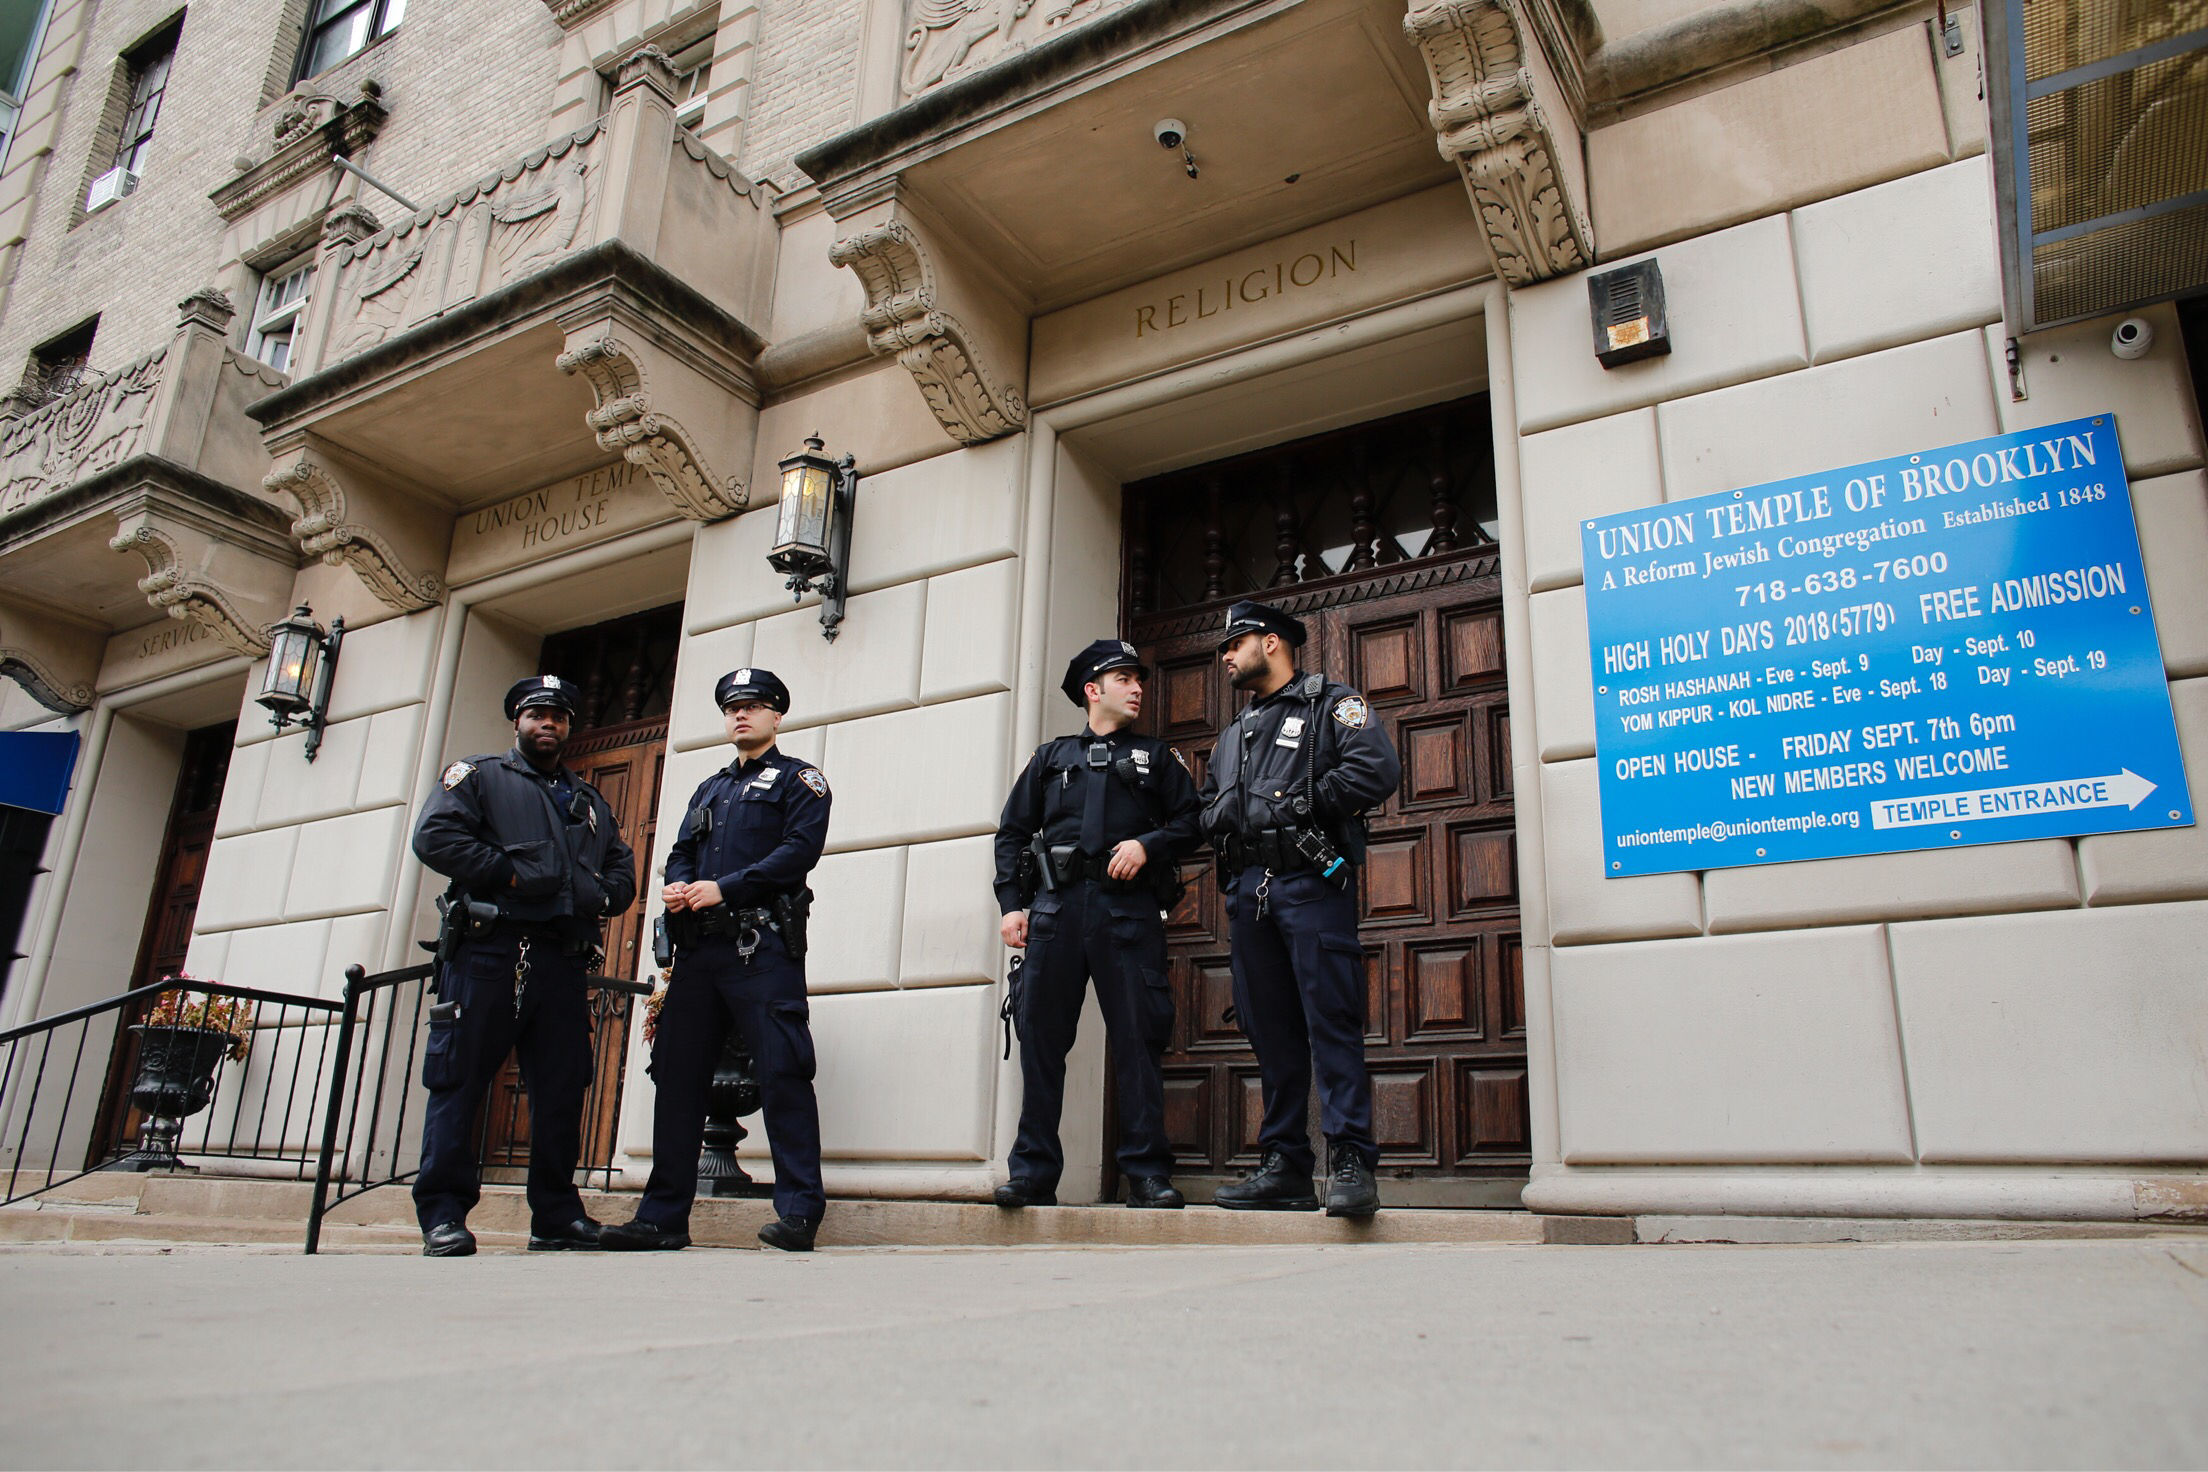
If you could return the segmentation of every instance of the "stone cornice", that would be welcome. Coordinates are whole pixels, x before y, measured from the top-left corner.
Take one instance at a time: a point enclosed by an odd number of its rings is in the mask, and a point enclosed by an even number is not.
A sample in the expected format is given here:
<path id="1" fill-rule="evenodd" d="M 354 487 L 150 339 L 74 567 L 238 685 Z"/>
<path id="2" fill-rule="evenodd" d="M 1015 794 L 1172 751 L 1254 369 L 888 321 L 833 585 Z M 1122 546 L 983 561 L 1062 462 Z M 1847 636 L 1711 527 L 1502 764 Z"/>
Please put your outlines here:
<path id="1" fill-rule="evenodd" d="M 381 101 L 381 87 L 372 80 L 362 82 L 360 96 L 349 104 L 315 93 L 303 93 L 288 99 L 276 122 L 278 146 L 269 157 L 214 189 L 209 196 L 225 223 L 237 220 L 284 190 L 329 168 L 333 156 L 351 157 L 373 140 L 389 113 Z"/>
<path id="2" fill-rule="evenodd" d="M 837 241 L 828 253 L 832 264 L 852 269 L 864 285 L 868 303 L 861 316 L 870 350 L 878 356 L 893 356 L 911 373 L 942 428 L 961 444 L 977 444 L 1018 431 L 1027 423 L 1027 406 L 1019 391 L 999 384 L 987 369 L 972 334 L 958 318 L 939 305 L 933 268 L 915 232 L 903 223 L 894 221 Z"/>
<path id="3" fill-rule="evenodd" d="M 612 6 L 616 0 L 543 0 L 553 20 L 564 30 L 572 31 Z"/>

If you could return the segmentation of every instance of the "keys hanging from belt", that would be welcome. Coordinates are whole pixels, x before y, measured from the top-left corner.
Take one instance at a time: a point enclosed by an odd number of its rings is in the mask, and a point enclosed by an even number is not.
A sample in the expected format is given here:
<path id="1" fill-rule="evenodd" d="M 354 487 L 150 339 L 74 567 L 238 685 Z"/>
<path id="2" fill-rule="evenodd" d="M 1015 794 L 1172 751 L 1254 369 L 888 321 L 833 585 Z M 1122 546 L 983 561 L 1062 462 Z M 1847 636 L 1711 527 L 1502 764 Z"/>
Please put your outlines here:
<path id="1" fill-rule="evenodd" d="M 1273 870 L 1267 867 L 1262 873 L 1261 880 L 1254 893 L 1256 905 L 1255 916 L 1259 919 L 1264 919 L 1269 912 L 1270 890 L 1270 883 L 1273 876 Z"/>
<path id="2" fill-rule="evenodd" d="M 530 938 L 525 935 L 520 937 L 514 974 L 513 997 L 514 1014 L 518 1020 L 521 1012 L 529 973 Z"/>

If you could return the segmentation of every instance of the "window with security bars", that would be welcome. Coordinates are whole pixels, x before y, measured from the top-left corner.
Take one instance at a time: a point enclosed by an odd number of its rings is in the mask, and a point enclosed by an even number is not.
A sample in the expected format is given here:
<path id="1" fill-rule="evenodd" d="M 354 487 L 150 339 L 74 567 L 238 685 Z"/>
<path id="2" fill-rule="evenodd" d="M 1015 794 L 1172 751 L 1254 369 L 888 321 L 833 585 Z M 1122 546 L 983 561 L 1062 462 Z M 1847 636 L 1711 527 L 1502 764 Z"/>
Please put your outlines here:
<path id="1" fill-rule="evenodd" d="M 279 372 L 290 372 L 297 332 L 309 299 L 314 270 L 311 259 L 278 268 L 264 275 L 249 334 L 247 352 Z"/>
<path id="2" fill-rule="evenodd" d="M 1988 81 L 2008 328 L 2020 333 L 2208 290 L 2208 0 L 1983 0 Z"/>
<path id="3" fill-rule="evenodd" d="M 1133 617 L 1239 597 L 1259 597 L 1327 579 L 1379 576 L 1416 561 L 1493 545 L 1498 531 L 1488 394 L 1480 394 L 1128 484 L 1124 489 L 1125 607 Z"/>
<path id="4" fill-rule="evenodd" d="M 406 0 L 314 0 L 294 79 L 299 82 L 314 76 L 347 59 L 397 27 L 404 16 Z"/>

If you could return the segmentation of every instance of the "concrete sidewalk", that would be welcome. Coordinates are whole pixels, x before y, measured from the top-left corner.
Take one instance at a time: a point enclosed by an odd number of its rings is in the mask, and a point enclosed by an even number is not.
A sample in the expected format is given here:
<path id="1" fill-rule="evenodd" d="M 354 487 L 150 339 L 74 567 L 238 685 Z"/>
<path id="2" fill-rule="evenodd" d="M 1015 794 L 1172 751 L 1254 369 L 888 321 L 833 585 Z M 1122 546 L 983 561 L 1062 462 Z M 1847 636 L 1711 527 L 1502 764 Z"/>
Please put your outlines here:
<path id="1" fill-rule="evenodd" d="M 2107 1241 L 1733 1247 L 1426 1246 L 825 1251 L 806 1258 L 743 1251 L 624 1256 L 490 1254 L 460 1261 L 225 1248 L 0 1250 L 0 1460 L 5 1466 L 1356 1466 L 1373 1465 L 2198 1466 L 2208 1461 L 2208 1243 L 2196 1236 Z"/>

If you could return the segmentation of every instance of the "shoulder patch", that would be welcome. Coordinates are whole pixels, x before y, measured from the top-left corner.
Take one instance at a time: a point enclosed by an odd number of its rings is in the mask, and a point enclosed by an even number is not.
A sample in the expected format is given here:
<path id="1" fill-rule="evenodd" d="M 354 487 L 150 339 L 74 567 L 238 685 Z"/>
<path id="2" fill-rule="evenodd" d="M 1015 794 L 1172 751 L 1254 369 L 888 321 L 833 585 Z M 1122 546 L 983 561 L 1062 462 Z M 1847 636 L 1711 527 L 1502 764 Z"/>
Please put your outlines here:
<path id="1" fill-rule="evenodd" d="M 1332 712 L 1333 717 L 1339 724 L 1351 729 L 1363 728 L 1367 723 L 1369 714 L 1366 702 L 1358 696 L 1346 696 L 1335 703 Z"/>
<path id="2" fill-rule="evenodd" d="M 476 769 L 473 763 L 464 760 L 452 762 L 441 775 L 441 784 L 444 789 L 449 790 L 455 787 L 473 773 Z"/>
<path id="3" fill-rule="evenodd" d="M 1180 749 L 1176 746 L 1168 748 L 1172 759 L 1186 771 L 1190 771 L 1193 776 L 1186 757 Z"/>
<path id="4" fill-rule="evenodd" d="M 825 776 L 817 768 L 806 767 L 799 770 L 798 779 L 817 796 L 825 798 L 830 794 Z"/>

